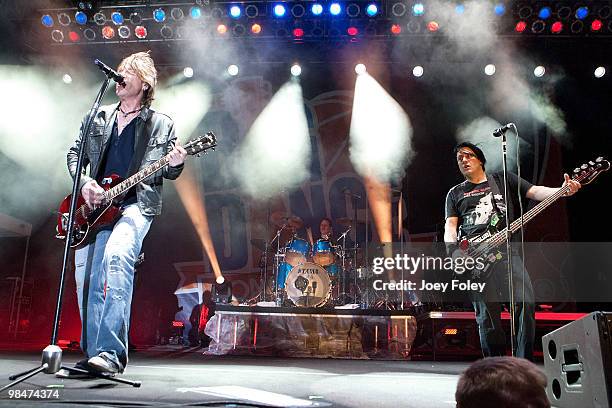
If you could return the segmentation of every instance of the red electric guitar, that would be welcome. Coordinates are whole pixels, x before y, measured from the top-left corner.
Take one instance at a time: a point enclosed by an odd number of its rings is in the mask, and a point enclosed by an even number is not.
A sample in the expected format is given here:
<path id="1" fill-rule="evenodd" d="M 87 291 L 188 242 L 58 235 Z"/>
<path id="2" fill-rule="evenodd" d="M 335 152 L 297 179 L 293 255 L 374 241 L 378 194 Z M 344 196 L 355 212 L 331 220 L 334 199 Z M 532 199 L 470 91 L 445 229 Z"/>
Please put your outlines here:
<path id="1" fill-rule="evenodd" d="M 97 209 L 91 209 L 87 206 L 83 197 L 79 194 L 77 202 L 77 207 L 71 232 L 72 236 L 72 242 L 71 247 L 76 247 L 84 241 L 90 231 L 106 225 L 113 224 L 120 216 L 120 198 L 131 188 L 161 169 L 169 163 L 169 156 L 167 155 L 149 165 L 125 180 L 115 174 L 104 179 L 109 181 L 102 184 L 105 191 L 102 204 Z M 190 141 L 183 146 L 189 155 L 197 155 L 215 147 L 217 145 L 215 136 L 211 131 Z M 68 218 L 71 199 L 69 194 L 62 202 L 59 207 L 56 231 L 56 239 L 66 239 L 67 233 Z"/>

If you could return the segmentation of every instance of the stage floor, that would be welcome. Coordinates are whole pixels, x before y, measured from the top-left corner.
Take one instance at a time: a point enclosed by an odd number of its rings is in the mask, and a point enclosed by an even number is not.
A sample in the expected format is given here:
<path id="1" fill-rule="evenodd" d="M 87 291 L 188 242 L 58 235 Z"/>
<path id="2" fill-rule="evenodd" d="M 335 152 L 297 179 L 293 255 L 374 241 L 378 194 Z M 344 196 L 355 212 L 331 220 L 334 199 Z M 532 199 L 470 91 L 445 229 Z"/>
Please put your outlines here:
<path id="1" fill-rule="evenodd" d="M 18 385 L 15 390 L 59 390 L 59 399 L 53 401 L 63 405 L 88 405 L 97 402 L 102 406 L 135 405 L 163 406 L 169 404 L 204 404 L 209 407 L 208 401 L 247 401 L 253 406 L 286 407 L 291 406 L 376 407 L 403 407 L 426 408 L 455 407 L 454 394 L 459 374 L 470 364 L 459 362 L 391 361 L 255 357 L 202 355 L 202 348 L 185 349 L 173 346 L 163 346 L 132 353 L 129 366 L 123 377 L 142 381 L 142 386 L 138 388 L 97 379 L 79 380 L 58 379 L 54 375 L 39 374 Z M 9 383 L 8 376 L 33 367 L 40 363 L 40 352 L 12 352 L 0 351 L 2 385 Z M 37 401 L 31 399 L 18 402 L 9 398 L 6 390 L 0 397 L 0 406 L 28 406 Z M 72 364 L 82 357 L 79 352 L 64 351 L 64 364 Z M 41 401 L 44 405 L 51 401 Z"/>

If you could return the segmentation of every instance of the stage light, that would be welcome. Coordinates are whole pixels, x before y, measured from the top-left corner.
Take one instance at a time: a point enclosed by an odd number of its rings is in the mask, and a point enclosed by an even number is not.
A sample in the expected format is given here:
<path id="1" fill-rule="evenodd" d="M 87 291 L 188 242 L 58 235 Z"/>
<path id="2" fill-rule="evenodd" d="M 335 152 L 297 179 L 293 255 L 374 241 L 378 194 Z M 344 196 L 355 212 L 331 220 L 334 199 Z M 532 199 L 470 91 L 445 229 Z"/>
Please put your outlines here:
<path id="1" fill-rule="evenodd" d="M 59 24 L 63 26 L 67 26 L 69 25 L 71 21 L 70 16 L 66 13 L 62 13 L 58 14 L 58 20 Z"/>
<path id="2" fill-rule="evenodd" d="M 297 63 L 292 65 L 290 71 L 292 76 L 297 77 L 301 75 L 302 70 L 299 64 L 298 65 Z"/>
<path id="3" fill-rule="evenodd" d="M 410 21 L 406 24 L 407 31 L 411 33 L 416 33 L 420 31 L 421 29 L 421 25 L 418 21 L 414 20 Z"/>
<path id="4" fill-rule="evenodd" d="M 237 24 L 232 28 L 232 32 L 234 36 L 242 36 L 245 34 L 246 30 L 245 26 L 241 24 Z"/>
<path id="5" fill-rule="evenodd" d="M 330 6 L 329 11 L 330 9 L 330 14 L 331 14 L 335 16 L 339 15 L 341 13 L 342 9 L 339 3 L 332 3 Z"/>
<path id="6" fill-rule="evenodd" d="M 567 6 L 562 6 L 557 10 L 557 14 L 560 19 L 565 19 L 569 18 L 572 12 L 571 8 Z"/>
<path id="7" fill-rule="evenodd" d="M 245 8 L 245 13 L 248 18 L 254 18 L 258 16 L 259 14 L 259 10 L 256 5 L 254 5 L 250 4 L 252 5 L 247 5 Z"/>
<path id="8" fill-rule="evenodd" d="M 394 3 L 391 9 L 392 14 L 397 17 L 402 17 L 406 12 L 406 6 L 402 3 Z"/>
<path id="9" fill-rule="evenodd" d="M 145 39 L 146 38 L 148 34 L 147 29 L 143 26 L 137 26 L 134 31 L 137 38 L 141 39 Z"/>
<path id="10" fill-rule="evenodd" d="M 591 30 L 594 31 L 598 31 L 602 29 L 603 24 L 601 20 L 596 19 L 592 21 L 591 26 Z"/>
<path id="11" fill-rule="evenodd" d="M 94 30 L 90 28 L 86 28 L 83 32 L 83 36 L 89 41 L 91 41 L 95 40 L 96 36 L 96 32 Z"/>
<path id="12" fill-rule="evenodd" d="M 544 76 L 546 71 L 544 66 L 536 66 L 533 72 L 535 77 L 542 77 Z"/>
<path id="13" fill-rule="evenodd" d="M 296 4 L 292 6 L 291 10 L 291 14 L 296 18 L 300 18 L 304 15 L 306 11 L 303 5 L 300 4 Z"/>
<path id="14" fill-rule="evenodd" d="M 274 6 L 273 11 L 275 16 L 281 18 L 279 17 L 283 17 L 286 13 L 286 8 L 285 6 L 281 4 L 278 4 Z"/>
<path id="15" fill-rule="evenodd" d="M 533 13 L 533 9 L 531 7 L 527 6 L 524 6 L 519 9 L 519 18 L 524 20 L 525 19 L 529 18 L 532 14 Z"/>
<path id="16" fill-rule="evenodd" d="M 602 66 L 600 66 L 596 68 L 594 72 L 594 76 L 597 78 L 601 78 L 605 75 L 606 71 L 606 69 Z"/>
<path id="17" fill-rule="evenodd" d="M 418 77 L 422 77 L 424 73 L 424 68 L 421 66 L 415 66 L 413 69 L 413 76 Z"/>
<path id="18" fill-rule="evenodd" d="M 110 26 L 104 26 L 102 30 L 102 36 L 106 39 L 108 40 L 114 38 L 115 34 L 115 30 Z"/>
<path id="19" fill-rule="evenodd" d="M 362 63 L 357 63 L 355 67 L 355 72 L 359 75 L 363 74 L 367 72 L 366 66 Z"/>
<path id="20" fill-rule="evenodd" d="M 553 23 L 551 27 L 551 32 L 555 34 L 557 34 L 561 33 L 563 29 L 563 24 L 559 21 L 557 21 Z"/>
<path id="21" fill-rule="evenodd" d="M 153 17 L 155 21 L 159 23 L 164 22 L 166 18 L 166 14 L 164 10 L 162 8 L 158 8 L 153 11 Z"/>
<path id="22" fill-rule="evenodd" d="M 75 31 L 70 31 L 68 36 L 71 41 L 74 42 L 78 42 L 80 39 L 80 35 Z"/>
<path id="23" fill-rule="evenodd" d="M 190 8 L 190 16 L 191 18 L 196 20 L 201 18 L 202 16 L 202 10 L 200 7 L 196 6 Z"/>
<path id="24" fill-rule="evenodd" d="M 412 8 L 412 12 L 414 16 L 420 16 L 424 14 L 424 5 L 421 3 L 415 3 Z"/>
<path id="25" fill-rule="evenodd" d="M 241 17 L 242 11 L 240 7 L 235 5 L 230 7 L 229 13 L 231 17 L 237 19 Z"/>
<path id="26" fill-rule="evenodd" d="M 184 13 L 182 9 L 177 7 L 171 9 L 171 16 L 173 20 L 177 21 L 181 21 L 184 17 Z"/>
<path id="27" fill-rule="evenodd" d="M 520 33 L 524 32 L 527 26 L 527 23 L 524 21 L 518 21 L 515 27 L 515 31 Z"/>
<path id="28" fill-rule="evenodd" d="M 162 38 L 167 39 L 169 39 L 173 37 L 173 31 L 172 27 L 168 26 L 169 25 L 164 25 L 160 30 L 160 34 Z"/>
<path id="29" fill-rule="evenodd" d="M 193 68 L 189 67 L 185 67 L 183 71 L 183 75 L 187 78 L 192 78 L 194 74 Z"/>
<path id="30" fill-rule="evenodd" d="M 239 71 L 239 69 L 237 65 L 231 64 L 233 65 L 228 66 L 227 71 L 230 76 L 234 76 L 238 75 Z"/>
<path id="31" fill-rule="evenodd" d="M 392 34 L 397 35 L 399 35 L 400 34 L 402 30 L 400 25 L 396 24 L 394 24 L 391 26 L 391 30 Z"/>
<path id="32" fill-rule="evenodd" d="M 106 16 L 101 12 L 97 12 L 94 16 L 93 18 L 95 23 L 98 25 L 102 26 L 103 25 L 106 23 Z"/>
<path id="33" fill-rule="evenodd" d="M 580 20 L 576 20 L 574 21 L 573 21 L 570 27 L 570 31 L 575 34 L 582 32 L 584 25 L 582 21 Z"/>
<path id="34" fill-rule="evenodd" d="M 465 10 L 465 6 L 462 4 L 457 4 L 455 8 L 455 12 L 458 14 L 464 14 Z"/>
<path id="35" fill-rule="evenodd" d="M 262 30 L 262 26 L 256 23 L 251 26 L 251 32 L 254 34 L 260 34 Z"/>
<path id="36" fill-rule="evenodd" d="M 304 30 L 301 28 L 294 28 L 292 32 L 293 36 L 297 38 L 300 38 L 304 36 Z"/>
<path id="37" fill-rule="evenodd" d="M 495 5 L 494 10 L 495 14 L 499 16 L 503 16 L 505 13 L 506 9 L 504 4 L 498 3 L 500 4 Z"/>
<path id="38" fill-rule="evenodd" d="M 427 29 L 431 32 L 435 32 L 439 30 L 439 24 L 435 21 L 430 21 L 427 25 Z"/>
<path id="39" fill-rule="evenodd" d="M 351 36 L 356 36 L 359 32 L 359 30 L 355 27 L 352 26 L 347 28 L 347 34 Z"/>
<path id="40" fill-rule="evenodd" d="M 123 39 L 127 39 L 130 36 L 131 32 L 129 27 L 125 25 L 118 27 L 118 36 Z"/>
<path id="41" fill-rule="evenodd" d="M 80 11 L 77 11 L 75 15 L 75 21 L 80 25 L 84 25 L 86 24 L 88 19 L 86 14 L 84 12 Z"/>
<path id="42" fill-rule="evenodd" d="M 54 23 L 53 18 L 49 15 L 48 14 L 42 16 L 41 21 L 42 24 L 47 27 L 52 27 Z"/>
<path id="43" fill-rule="evenodd" d="M 217 33 L 221 35 L 225 35 L 227 32 L 227 26 L 223 24 L 219 24 L 216 29 Z"/>
<path id="44" fill-rule="evenodd" d="M 119 12 L 114 12 L 111 14 L 111 18 L 112 22 L 116 25 L 120 25 L 123 24 L 124 20 L 124 19 L 123 15 Z"/>
<path id="45" fill-rule="evenodd" d="M 584 7 L 579 7 L 576 11 L 575 15 L 579 20 L 583 20 L 588 16 L 589 12 L 587 7 L 583 6 Z"/>
<path id="46" fill-rule="evenodd" d="M 609 6 L 609 5 L 605 5 L 601 7 L 600 7 L 598 11 L 598 15 L 600 19 L 608 19 L 612 14 L 612 7 Z"/>
<path id="47" fill-rule="evenodd" d="M 496 69 L 495 65 L 491 64 L 487 64 L 484 69 L 484 73 L 489 76 L 495 75 Z"/>
<path id="48" fill-rule="evenodd" d="M 549 18 L 552 14 L 550 7 L 544 7 L 539 11 L 538 16 L 540 19 L 545 20 Z"/>
<path id="49" fill-rule="evenodd" d="M 140 25 L 142 21 L 142 17 L 139 13 L 135 12 L 131 13 L 129 18 L 131 23 L 135 25 Z"/>
<path id="50" fill-rule="evenodd" d="M 545 23 L 541 20 L 537 20 L 533 22 L 531 29 L 533 33 L 541 33 L 545 28 Z"/>
<path id="51" fill-rule="evenodd" d="M 366 13 L 369 17 L 373 17 L 377 15 L 378 13 L 378 8 L 376 4 L 372 3 L 368 5 L 366 9 Z"/>
<path id="52" fill-rule="evenodd" d="M 57 30 L 53 30 L 51 34 L 51 38 L 56 42 L 63 42 L 64 36 L 64 35 L 62 32 L 62 31 L 55 29 Z"/>
<path id="53" fill-rule="evenodd" d="M 62 81 L 66 84 L 71 84 L 72 82 L 72 77 L 68 74 L 64 74 L 62 78 Z"/>
<path id="54" fill-rule="evenodd" d="M 355 18 L 359 16 L 360 12 L 360 8 L 357 4 L 351 3 L 353 4 L 349 4 L 346 8 L 346 11 L 347 15 L 351 18 Z"/>
<path id="55" fill-rule="evenodd" d="M 313 15 L 317 16 L 321 15 L 323 11 L 323 6 L 320 4 L 316 3 L 311 6 L 311 11 Z"/>

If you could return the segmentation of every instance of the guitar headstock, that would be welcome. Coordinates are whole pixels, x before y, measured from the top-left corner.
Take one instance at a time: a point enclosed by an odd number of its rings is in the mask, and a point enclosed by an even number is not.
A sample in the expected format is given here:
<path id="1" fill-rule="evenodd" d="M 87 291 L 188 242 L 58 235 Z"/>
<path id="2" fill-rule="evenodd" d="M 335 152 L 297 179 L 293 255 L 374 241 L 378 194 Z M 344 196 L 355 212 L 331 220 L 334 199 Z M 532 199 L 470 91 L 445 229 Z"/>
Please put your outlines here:
<path id="1" fill-rule="evenodd" d="M 196 155 L 198 154 L 214 148 L 217 144 L 216 137 L 213 132 L 207 132 L 207 133 L 189 141 L 188 143 L 183 146 L 189 155 Z"/>
<path id="2" fill-rule="evenodd" d="M 592 182 L 598 175 L 610 169 L 610 162 L 602 157 L 598 157 L 598 158 L 594 160 L 584 164 L 574 170 L 573 175 L 573 179 L 580 182 L 582 184 L 588 184 Z"/>

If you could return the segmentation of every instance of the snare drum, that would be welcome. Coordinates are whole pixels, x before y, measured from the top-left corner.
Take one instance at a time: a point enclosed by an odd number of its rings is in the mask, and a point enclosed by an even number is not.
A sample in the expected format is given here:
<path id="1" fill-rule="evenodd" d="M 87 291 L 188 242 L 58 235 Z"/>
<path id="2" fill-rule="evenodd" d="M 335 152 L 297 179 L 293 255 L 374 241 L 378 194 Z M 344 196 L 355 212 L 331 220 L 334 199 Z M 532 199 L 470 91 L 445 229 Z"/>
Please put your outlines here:
<path id="1" fill-rule="evenodd" d="M 322 266 L 325 266 L 333 264 L 335 260 L 335 255 L 330 241 L 322 239 L 318 239 L 313 246 L 313 257 L 314 262 Z"/>
<path id="2" fill-rule="evenodd" d="M 302 263 L 306 262 L 306 259 L 309 253 L 310 247 L 309 243 L 306 240 L 296 237 L 295 236 L 286 248 L 285 253 L 285 260 L 289 265 L 296 266 Z"/>
<path id="3" fill-rule="evenodd" d="M 326 304 L 331 294 L 331 281 L 326 270 L 319 265 L 309 262 L 294 267 L 289 273 L 285 283 L 285 287 L 288 298 L 297 306 L 316 307 Z"/>

